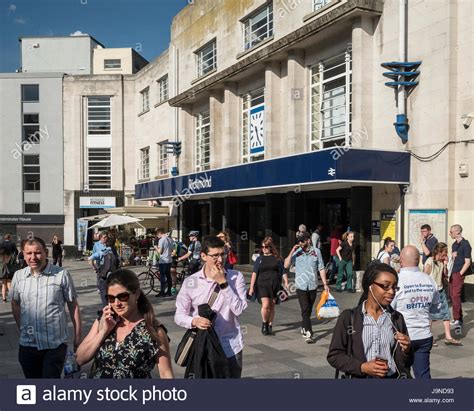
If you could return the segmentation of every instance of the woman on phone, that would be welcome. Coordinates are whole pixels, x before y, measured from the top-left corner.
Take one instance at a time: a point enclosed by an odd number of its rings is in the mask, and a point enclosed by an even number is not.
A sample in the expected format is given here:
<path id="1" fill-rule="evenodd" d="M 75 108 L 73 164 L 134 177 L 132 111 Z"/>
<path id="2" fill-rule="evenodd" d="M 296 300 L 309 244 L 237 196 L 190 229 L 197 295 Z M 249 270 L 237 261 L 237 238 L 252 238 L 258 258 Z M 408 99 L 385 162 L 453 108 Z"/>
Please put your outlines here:
<path id="1" fill-rule="evenodd" d="M 229 269 L 233 269 L 233 263 L 230 263 L 229 260 L 230 253 L 234 253 L 235 254 L 229 234 L 225 231 L 222 231 L 218 233 L 217 237 L 222 240 L 225 244 L 224 249 L 225 255 L 226 253 L 228 257 L 226 259 L 224 267 L 226 270 Z"/>
<path id="2" fill-rule="evenodd" d="M 347 277 L 346 290 L 349 292 L 354 293 L 355 291 L 353 284 L 353 268 L 355 259 L 354 244 L 355 237 L 355 233 L 351 231 L 344 233 L 342 237 L 342 242 L 336 251 L 338 258 L 339 258 L 338 273 L 336 285 L 336 292 L 341 292 L 342 291 L 341 287 L 344 275 L 344 271 L 346 271 Z"/>
<path id="3" fill-rule="evenodd" d="M 261 249 L 261 254 L 257 259 L 254 264 L 249 291 L 250 296 L 256 295 L 257 299 L 261 302 L 262 329 L 261 330 L 263 335 L 273 335 L 272 329 L 275 313 L 275 306 L 280 295 L 281 285 L 283 279 L 285 284 L 285 288 L 288 289 L 288 279 L 287 275 L 284 271 L 283 263 L 279 255 L 271 237 L 267 236 L 262 242 Z"/>
<path id="4" fill-rule="evenodd" d="M 173 373 L 170 356 L 170 352 L 166 328 L 156 320 L 153 307 L 139 287 L 139 282 L 135 274 L 131 270 L 121 269 L 109 275 L 106 285 L 108 305 L 104 307 L 100 316 L 94 323 L 89 333 L 77 349 L 77 364 L 82 365 L 94 359 L 91 375 L 92 378 L 151 378 L 151 372 L 156 364 L 161 378 L 173 378 Z"/>
<path id="5" fill-rule="evenodd" d="M 390 305 L 398 288 L 398 276 L 395 270 L 386 264 L 380 263 L 374 263 L 369 266 L 364 274 L 362 285 L 363 293 L 358 306 L 352 309 L 344 310 L 339 317 L 333 332 L 332 339 L 327 357 L 328 363 L 351 378 L 411 378 L 410 369 L 413 359 L 413 353 L 411 349 L 406 325 L 402 315 L 398 312 L 392 309 Z"/>
<path id="6" fill-rule="evenodd" d="M 458 340 L 454 339 L 451 334 L 450 327 L 450 315 L 446 292 L 447 284 L 448 245 L 439 241 L 432 251 L 432 255 L 426 260 L 423 271 L 432 276 L 437 285 L 440 298 L 440 307 L 439 312 L 430 314 L 430 319 L 433 321 L 442 319 L 445 332 L 445 345 L 453 345 L 460 346 L 463 344 Z"/>

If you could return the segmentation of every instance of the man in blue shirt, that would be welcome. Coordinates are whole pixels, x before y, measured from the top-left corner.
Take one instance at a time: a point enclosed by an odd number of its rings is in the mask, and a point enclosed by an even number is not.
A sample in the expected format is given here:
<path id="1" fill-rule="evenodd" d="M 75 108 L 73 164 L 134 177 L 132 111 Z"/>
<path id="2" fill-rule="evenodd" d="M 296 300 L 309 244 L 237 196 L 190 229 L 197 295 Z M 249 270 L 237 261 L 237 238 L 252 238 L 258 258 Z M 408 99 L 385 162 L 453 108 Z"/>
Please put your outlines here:
<path id="1" fill-rule="evenodd" d="M 303 232 L 297 238 L 297 243 L 292 249 L 285 260 L 285 268 L 295 267 L 295 280 L 296 292 L 301 309 L 302 317 L 302 324 L 301 333 L 307 344 L 314 343 L 313 334 L 311 323 L 311 313 L 317 296 L 318 278 L 317 273 L 319 271 L 325 290 L 329 291 L 323 259 L 320 250 L 311 246 L 311 238 L 308 232 Z"/>
<path id="2" fill-rule="evenodd" d="M 469 243 L 462 235 L 462 227 L 457 224 L 450 227 L 450 237 L 455 240 L 452 246 L 452 258 L 454 260 L 449 281 L 449 287 L 452 304 L 453 318 L 454 320 L 452 324 L 457 328 L 462 327 L 463 317 L 462 313 L 461 298 L 465 275 L 470 272 L 472 261 L 472 249 Z"/>
<path id="3" fill-rule="evenodd" d="M 428 258 L 430 257 L 432 252 L 434 248 L 438 243 L 438 239 L 431 233 L 431 227 L 428 223 L 421 226 L 421 239 L 420 243 L 422 250 L 422 262 L 423 266 Z"/>

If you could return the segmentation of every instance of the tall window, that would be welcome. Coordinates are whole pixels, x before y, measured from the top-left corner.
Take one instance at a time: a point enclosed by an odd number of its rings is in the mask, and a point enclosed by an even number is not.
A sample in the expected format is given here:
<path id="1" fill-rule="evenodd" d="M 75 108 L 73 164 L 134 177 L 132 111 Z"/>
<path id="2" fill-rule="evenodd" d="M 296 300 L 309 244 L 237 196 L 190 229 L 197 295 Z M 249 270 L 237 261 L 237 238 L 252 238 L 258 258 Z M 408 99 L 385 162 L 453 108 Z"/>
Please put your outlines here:
<path id="1" fill-rule="evenodd" d="M 166 146 L 162 144 L 158 144 L 159 156 L 159 174 L 160 176 L 169 174 L 169 160 Z M 166 144 L 167 141 L 162 142 Z"/>
<path id="2" fill-rule="evenodd" d="M 39 102 L 39 85 L 35 84 L 30 84 L 26 85 L 22 85 L 22 102 Z"/>
<path id="3" fill-rule="evenodd" d="M 89 136 L 111 135 L 111 99 L 107 96 L 92 96 L 87 98 L 87 111 L 88 115 L 87 120 L 87 130 Z"/>
<path id="4" fill-rule="evenodd" d="M 311 150 L 315 150 L 340 145 L 350 145 L 351 129 L 352 96 L 351 81 L 351 64 L 352 64 L 350 51 L 322 62 L 311 69 Z"/>
<path id="5" fill-rule="evenodd" d="M 196 171 L 202 171 L 210 169 L 210 116 L 208 112 L 204 113 L 201 113 L 196 116 L 196 134 L 195 157 Z"/>
<path id="6" fill-rule="evenodd" d="M 149 169 L 150 171 L 150 152 L 149 147 L 147 147 L 140 150 L 140 179 L 148 179 L 150 176 Z"/>
<path id="7" fill-rule="evenodd" d="M 273 6 L 271 3 L 255 13 L 242 23 L 244 23 L 244 49 L 247 50 L 269 37 L 273 36 Z"/>
<path id="8" fill-rule="evenodd" d="M 40 191 L 40 160 L 39 155 L 23 155 L 23 191 Z"/>
<path id="9" fill-rule="evenodd" d="M 40 131 L 39 118 L 39 114 L 35 113 L 23 113 L 22 137 L 22 141 L 32 143 L 32 144 L 39 143 L 41 138 Z"/>
<path id="10" fill-rule="evenodd" d="M 159 103 L 161 103 L 167 100 L 168 100 L 169 96 L 168 75 L 165 75 L 157 81 L 158 87 L 158 91 Z"/>
<path id="11" fill-rule="evenodd" d="M 216 43 L 216 40 L 212 40 L 212 41 L 208 43 L 196 52 L 194 53 L 197 55 L 197 59 L 198 77 L 200 77 L 215 69 L 217 66 Z"/>
<path id="12" fill-rule="evenodd" d="M 313 0 L 313 11 L 319 10 L 320 9 L 331 2 L 331 0 Z"/>
<path id="13" fill-rule="evenodd" d="M 121 69 L 121 59 L 105 59 L 104 62 L 104 69 Z"/>
<path id="14" fill-rule="evenodd" d="M 142 113 L 149 110 L 149 87 L 147 87 L 147 88 L 140 92 L 141 96 L 141 111 Z"/>
<path id="15" fill-rule="evenodd" d="M 90 190 L 107 190 L 111 189 L 111 148 L 88 148 L 88 184 Z"/>
<path id="16" fill-rule="evenodd" d="M 242 96 L 242 140 L 241 144 L 242 152 L 242 160 L 244 163 L 261 160 L 264 158 L 265 137 L 264 107 L 264 89 L 262 88 L 250 92 Z"/>
<path id="17" fill-rule="evenodd" d="M 40 213 L 40 203 L 24 203 L 24 212 L 25 214 L 30 213 Z"/>

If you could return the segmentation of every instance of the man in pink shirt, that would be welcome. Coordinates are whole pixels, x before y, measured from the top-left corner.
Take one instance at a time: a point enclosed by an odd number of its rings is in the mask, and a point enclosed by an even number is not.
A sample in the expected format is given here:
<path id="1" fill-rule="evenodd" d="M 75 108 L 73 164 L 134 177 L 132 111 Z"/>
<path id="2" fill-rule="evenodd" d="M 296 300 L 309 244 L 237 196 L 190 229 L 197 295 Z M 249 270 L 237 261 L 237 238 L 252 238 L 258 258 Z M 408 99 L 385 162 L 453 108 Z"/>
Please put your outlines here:
<path id="1" fill-rule="evenodd" d="M 201 259 L 204 265 L 198 272 L 186 278 L 177 296 L 176 303 L 175 324 L 188 329 L 195 328 L 205 330 L 212 326 L 218 336 L 224 352 L 229 361 L 230 370 L 232 378 L 240 378 L 242 370 L 242 351 L 244 344 L 241 330 L 238 318 L 247 307 L 247 292 L 244 276 L 237 270 L 224 270 L 226 255 L 224 251 L 224 242 L 216 237 L 210 236 L 203 239 L 201 251 Z M 218 296 L 211 308 L 217 313 L 213 325 L 208 319 L 198 316 L 198 306 L 208 302 L 214 290 L 218 291 Z"/>

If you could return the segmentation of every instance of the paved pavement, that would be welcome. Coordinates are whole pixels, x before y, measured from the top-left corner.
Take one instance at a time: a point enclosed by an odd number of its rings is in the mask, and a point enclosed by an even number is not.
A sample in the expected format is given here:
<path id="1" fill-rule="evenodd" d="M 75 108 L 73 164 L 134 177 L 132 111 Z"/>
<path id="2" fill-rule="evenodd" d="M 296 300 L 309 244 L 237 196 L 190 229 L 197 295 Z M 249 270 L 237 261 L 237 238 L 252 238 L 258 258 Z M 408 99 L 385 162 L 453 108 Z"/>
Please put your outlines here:
<path id="1" fill-rule="evenodd" d="M 243 377 L 251 378 L 334 378 L 334 369 L 327 364 L 326 357 L 335 320 L 325 321 L 313 320 L 313 328 L 317 340 L 315 344 L 306 344 L 300 334 L 300 315 L 298 302 L 294 296 L 277 307 L 275 323 L 273 328 L 275 336 L 263 336 L 261 332 L 260 305 L 251 302 L 240 320 L 245 338 Z M 462 339 L 464 347 L 446 346 L 441 339 L 438 347 L 434 347 L 431 354 L 431 371 L 434 378 L 474 377 L 474 303 L 465 303 L 462 308 L 467 312 Z M 0 304 L 0 346 L 0 378 L 24 378 L 17 360 L 18 348 L 18 332 L 14 323 L 9 302 Z M 71 273 L 78 291 L 84 326 L 84 333 L 88 332 L 100 306 L 95 284 L 95 277 L 87 263 L 83 261 L 67 261 L 63 264 Z M 175 310 L 173 297 L 159 298 L 150 296 L 158 318 L 168 328 L 171 341 L 171 350 L 173 358 L 178 343 L 184 331 L 174 323 L 173 318 Z M 335 295 L 342 309 L 353 307 L 360 297 L 359 293 L 353 294 L 344 293 Z M 441 322 L 436 322 L 433 327 L 435 337 L 444 338 Z M 184 369 L 174 365 L 175 375 L 179 378 L 183 376 Z M 134 271 L 139 272 L 143 270 L 138 267 Z"/>

